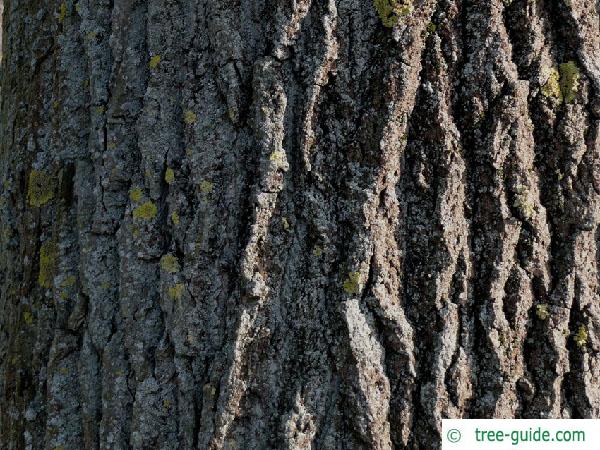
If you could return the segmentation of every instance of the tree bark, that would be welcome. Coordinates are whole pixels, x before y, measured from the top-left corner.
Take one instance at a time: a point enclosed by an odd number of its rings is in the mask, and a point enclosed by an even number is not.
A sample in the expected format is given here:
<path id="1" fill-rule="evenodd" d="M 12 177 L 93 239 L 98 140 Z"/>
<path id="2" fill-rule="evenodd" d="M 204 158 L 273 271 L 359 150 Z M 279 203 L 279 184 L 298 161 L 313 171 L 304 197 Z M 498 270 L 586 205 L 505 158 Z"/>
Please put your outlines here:
<path id="1" fill-rule="evenodd" d="M 0 126 L 0 448 L 5 449 L 241 449 L 338 450 L 439 449 L 442 418 L 600 418 L 600 4 L 586 0 L 321 0 L 94 0 L 4 0 Z"/>

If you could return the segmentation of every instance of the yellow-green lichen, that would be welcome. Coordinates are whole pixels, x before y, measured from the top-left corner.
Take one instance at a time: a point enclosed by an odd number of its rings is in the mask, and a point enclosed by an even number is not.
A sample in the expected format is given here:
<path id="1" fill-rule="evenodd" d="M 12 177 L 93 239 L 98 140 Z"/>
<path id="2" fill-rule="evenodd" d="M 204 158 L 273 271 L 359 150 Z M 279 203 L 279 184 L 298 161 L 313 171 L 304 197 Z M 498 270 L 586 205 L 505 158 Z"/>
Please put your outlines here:
<path id="1" fill-rule="evenodd" d="M 559 68 L 560 76 L 560 87 L 565 103 L 571 103 L 574 101 L 579 85 L 580 74 L 576 64 L 573 60 L 568 62 L 561 64 Z"/>
<path id="2" fill-rule="evenodd" d="M 560 101 L 562 101 L 562 95 L 560 83 L 560 74 L 556 68 L 547 69 L 547 80 L 543 86 L 542 84 L 541 90 L 542 94 L 546 97 L 552 97 L 556 98 Z"/>
<path id="3" fill-rule="evenodd" d="M 199 186 L 201 192 L 205 194 L 211 193 L 212 192 L 214 188 L 214 184 L 211 182 L 207 180 L 202 180 Z"/>
<path id="4" fill-rule="evenodd" d="M 282 217 L 281 221 L 283 229 L 286 231 L 289 231 L 290 227 L 289 221 L 288 221 L 286 217 Z"/>
<path id="5" fill-rule="evenodd" d="M 45 288 L 53 288 L 53 281 L 56 274 L 58 254 L 58 245 L 52 241 L 47 241 L 42 244 L 40 250 L 38 283 Z"/>
<path id="6" fill-rule="evenodd" d="M 149 65 L 150 69 L 156 69 L 160 63 L 161 61 L 161 56 L 159 55 L 155 55 L 151 57 L 149 61 Z"/>
<path id="7" fill-rule="evenodd" d="M 585 326 L 581 325 L 573 338 L 578 347 L 582 348 L 587 344 L 588 340 L 588 332 Z"/>
<path id="8" fill-rule="evenodd" d="M 432 34 L 436 32 L 437 28 L 437 26 L 435 23 L 431 22 L 427 25 L 426 30 L 428 34 Z"/>
<path id="9" fill-rule="evenodd" d="M 59 23 L 63 23 L 67 15 L 68 10 L 67 9 L 67 5 L 65 1 L 63 1 L 60 6 L 59 8 L 58 17 L 58 21 Z"/>
<path id="10" fill-rule="evenodd" d="M 169 287 L 167 290 L 167 294 L 171 300 L 180 300 L 182 297 L 184 290 L 184 286 L 182 283 L 178 283 Z"/>
<path id="11" fill-rule="evenodd" d="M 553 67 L 544 69 L 543 74 L 546 81 L 541 87 L 541 93 L 546 97 L 556 98 L 559 102 L 572 103 L 575 99 L 579 86 L 580 73 L 575 61 L 570 61 L 565 63 L 560 64 L 558 69 Z"/>
<path id="12" fill-rule="evenodd" d="M 131 190 L 129 196 L 132 202 L 138 202 L 142 199 L 143 193 L 142 189 L 138 187 Z"/>
<path id="13" fill-rule="evenodd" d="M 23 314 L 23 318 L 24 322 L 28 325 L 32 325 L 33 323 L 33 316 L 31 312 L 29 311 L 24 311 Z"/>
<path id="14" fill-rule="evenodd" d="M 60 286 L 64 288 L 68 287 L 72 287 L 74 286 L 76 282 L 76 277 L 73 275 L 69 275 L 71 276 L 67 276 L 63 281 Z"/>
<path id="15" fill-rule="evenodd" d="M 360 272 L 350 272 L 345 280 L 343 284 L 343 288 L 346 293 L 351 294 L 358 294 L 360 289 Z"/>
<path id="16" fill-rule="evenodd" d="M 275 150 L 277 151 L 273 151 L 270 155 L 268 160 L 276 162 L 280 162 L 284 161 L 286 155 L 284 154 L 286 153 L 280 150 Z"/>
<path id="17" fill-rule="evenodd" d="M 95 109 L 96 113 L 101 115 L 105 113 L 106 109 L 105 106 L 101 105 L 100 106 L 96 106 Z"/>
<path id="18" fill-rule="evenodd" d="M 537 305 L 536 306 L 536 315 L 538 319 L 544 321 L 548 319 L 550 315 L 549 309 L 547 304 L 539 304 Z"/>
<path id="19" fill-rule="evenodd" d="M 163 402 L 163 408 L 166 412 L 167 411 L 171 408 L 171 404 L 172 404 L 170 400 L 166 399 Z"/>
<path id="20" fill-rule="evenodd" d="M 147 201 L 133 210 L 133 217 L 139 219 L 150 220 L 156 217 L 158 211 L 156 206 L 152 201 Z"/>
<path id="21" fill-rule="evenodd" d="M 175 180 L 175 174 L 173 169 L 169 167 L 166 170 L 164 178 L 167 184 L 172 184 Z"/>
<path id="22" fill-rule="evenodd" d="M 313 248 L 313 255 L 318 258 L 318 257 L 322 256 L 323 252 L 323 248 L 317 245 Z"/>
<path id="23" fill-rule="evenodd" d="M 238 115 L 239 113 L 237 108 L 232 106 L 230 107 L 228 107 L 228 116 L 230 120 L 234 123 L 236 123 L 238 119 Z"/>
<path id="24" fill-rule="evenodd" d="M 397 24 L 401 17 L 407 16 L 413 11 L 412 0 L 373 0 L 373 4 L 384 26 L 389 27 L 393 27 Z"/>
<path id="25" fill-rule="evenodd" d="M 516 194 L 515 199 L 513 205 L 522 214 L 525 219 L 531 219 L 535 212 L 535 207 L 530 199 L 525 186 L 520 185 L 515 188 Z"/>
<path id="26" fill-rule="evenodd" d="M 180 268 L 179 263 L 177 257 L 170 253 L 163 256 L 160 261 L 160 265 L 162 270 L 169 273 L 175 273 L 179 272 Z"/>
<path id="27" fill-rule="evenodd" d="M 183 114 L 183 119 L 186 124 L 190 125 L 196 123 L 197 119 L 197 116 L 193 111 L 189 110 L 185 110 Z"/>
<path id="28" fill-rule="evenodd" d="M 33 170 L 29 174 L 28 190 L 28 199 L 30 206 L 39 207 L 51 201 L 54 197 L 54 181 L 51 176 L 41 171 Z"/>
<path id="29" fill-rule="evenodd" d="M 171 220 L 174 225 L 179 225 L 180 223 L 180 217 L 177 211 L 173 211 L 171 215 Z"/>

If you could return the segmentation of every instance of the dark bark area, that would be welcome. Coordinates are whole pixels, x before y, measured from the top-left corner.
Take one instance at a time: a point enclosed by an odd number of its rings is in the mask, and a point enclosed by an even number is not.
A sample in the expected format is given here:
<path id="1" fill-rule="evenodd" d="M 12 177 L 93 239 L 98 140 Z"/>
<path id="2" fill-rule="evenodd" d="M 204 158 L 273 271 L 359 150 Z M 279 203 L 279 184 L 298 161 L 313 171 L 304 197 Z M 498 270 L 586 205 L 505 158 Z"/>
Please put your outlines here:
<path id="1" fill-rule="evenodd" d="M 600 3 L 596 0 L 375 0 L 144 0 L 4 0 L 0 108 L 0 449 L 154 449 L 287 449 L 294 450 L 438 449 L 442 418 L 600 418 Z"/>

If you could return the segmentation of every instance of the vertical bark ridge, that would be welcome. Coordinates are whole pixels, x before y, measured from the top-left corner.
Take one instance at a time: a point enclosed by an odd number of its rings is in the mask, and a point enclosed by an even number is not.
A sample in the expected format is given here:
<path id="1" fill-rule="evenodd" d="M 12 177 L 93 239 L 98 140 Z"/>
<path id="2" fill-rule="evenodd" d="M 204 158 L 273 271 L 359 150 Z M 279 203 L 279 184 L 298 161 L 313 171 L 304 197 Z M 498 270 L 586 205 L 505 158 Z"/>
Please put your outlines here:
<path id="1" fill-rule="evenodd" d="M 464 266 L 465 255 L 469 253 L 468 238 L 464 207 L 466 201 L 464 185 L 465 169 L 459 135 L 450 110 L 450 89 L 445 62 L 441 53 L 441 39 L 432 33 L 428 38 L 422 77 L 429 81 L 417 94 L 417 105 L 411 121 L 411 128 L 408 136 L 410 151 L 406 153 L 409 178 L 405 179 L 406 196 L 412 204 L 407 214 L 411 219 L 407 251 L 406 296 L 410 301 L 411 318 L 415 326 L 415 346 L 420 355 L 418 376 L 420 392 L 417 402 L 417 420 L 413 433 L 417 445 L 426 445 L 425 436 L 440 433 L 440 419 L 451 414 L 463 414 L 458 397 L 468 395 L 468 389 L 459 389 L 446 382 L 452 367 L 464 352 L 463 345 L 468 345 L 470 330 L 460 326 L 466 292 L 456 281 L 470 270 Z M 463 368 L 468 367 L 468 363 L 462 360 Z M 428 356 L 427 348 L 435 348 Z M 420 263 L 429 260 L 429 264 Z"/>
<path id="2" fill-rule="evenodd" d="M 419 12 L 399 30 L 396 39 L 407 44 L 396 56 L 402 63 L 392 62 L 389 54 L 385 55 L 387 59 L 383 73 L 376 71 L 375 79 L 381 78 L 385 83 L 384 87 L 376 85 L 370 88 L 383 93 L 383 97 L 376 94 L 374 106 L 384 106 L 388 111 L 383 117 L 383 126 L 372 122 L 379 119 L 378 113 L 367 108 L 364 114 L 366 121 L 359 131 L 357 152 L 363 153 L 363 160 L 349 163 L 349 195 L 345 202 L 349 211 L 356 211 L 347 217 L 353 236 L 351 247 L 346 246 L 347 257 L 342 262 L 345 271 L 343 275 L 345 295 L 340 306 L 347 333 L 346 360 L 354 369 L 345 380 L 345 394 L 353 414 L 352 421 L 360 443 L 354 444 L 359 448 L 391 448 L 390 421 L 394 424 L 394 439 L 397 445 L 405 445 L 412 416 L 411 411 L 402 405 L 411 402 L 414 372 L 412 359 L 409 354 L 413 346 L 411 327 L 405 317 L 400 304 L 384 293 L 399 283 L 391 266 L 382 257 L 383 249 L 372 243 L 393 237 L 396 219 L 388 216 L 386 199 L 400 175 L 399 164 L 405 144 L 409 116 L 412 112 L 421 67 L 420 63 L 424 46 L 424 29 L 435 2 L 424 2 L 419 5 Z M 381 133 L 380 145 L 374 147 L 363 135 L 369 128 Z M 374 336 L 383 334 L 397 343 L 384 357 L 384 340 L 380 337 L 374 342 Z M 408 377 L 398 381 L 394 359 L 403 362 L 403 373 Z M 381 324 L 381 330 L 374 330 L 373 312 Z M 387 244 L 386 252 L 396 252 L 394 241 Z M 389 409 L 392 388 L 394 392 L 394 408 Z M 380 286 L 387 279 L 390 286 Z M 364 346 L 370 339 L 373 344 Z M 363 202 L 355 204 L 357 198 Z M 404 421 L 399 427 L 398 420 Z"/>

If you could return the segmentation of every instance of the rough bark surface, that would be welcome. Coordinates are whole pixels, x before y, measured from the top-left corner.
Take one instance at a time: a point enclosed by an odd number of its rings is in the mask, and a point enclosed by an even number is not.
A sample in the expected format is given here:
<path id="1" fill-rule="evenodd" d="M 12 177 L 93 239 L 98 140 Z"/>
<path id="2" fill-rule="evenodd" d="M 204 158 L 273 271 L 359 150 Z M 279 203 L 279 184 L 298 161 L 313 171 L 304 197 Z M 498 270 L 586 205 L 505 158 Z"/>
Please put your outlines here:
<path id="1" fill-rule="evenodd" d="M 0 129 L 0 449 L 147 449 L 366 450 L 438 448 L 442 417 L 600 418 L 600 3 L 596 0 L 375 0 L 78 0 L 4 0 Z"/>

